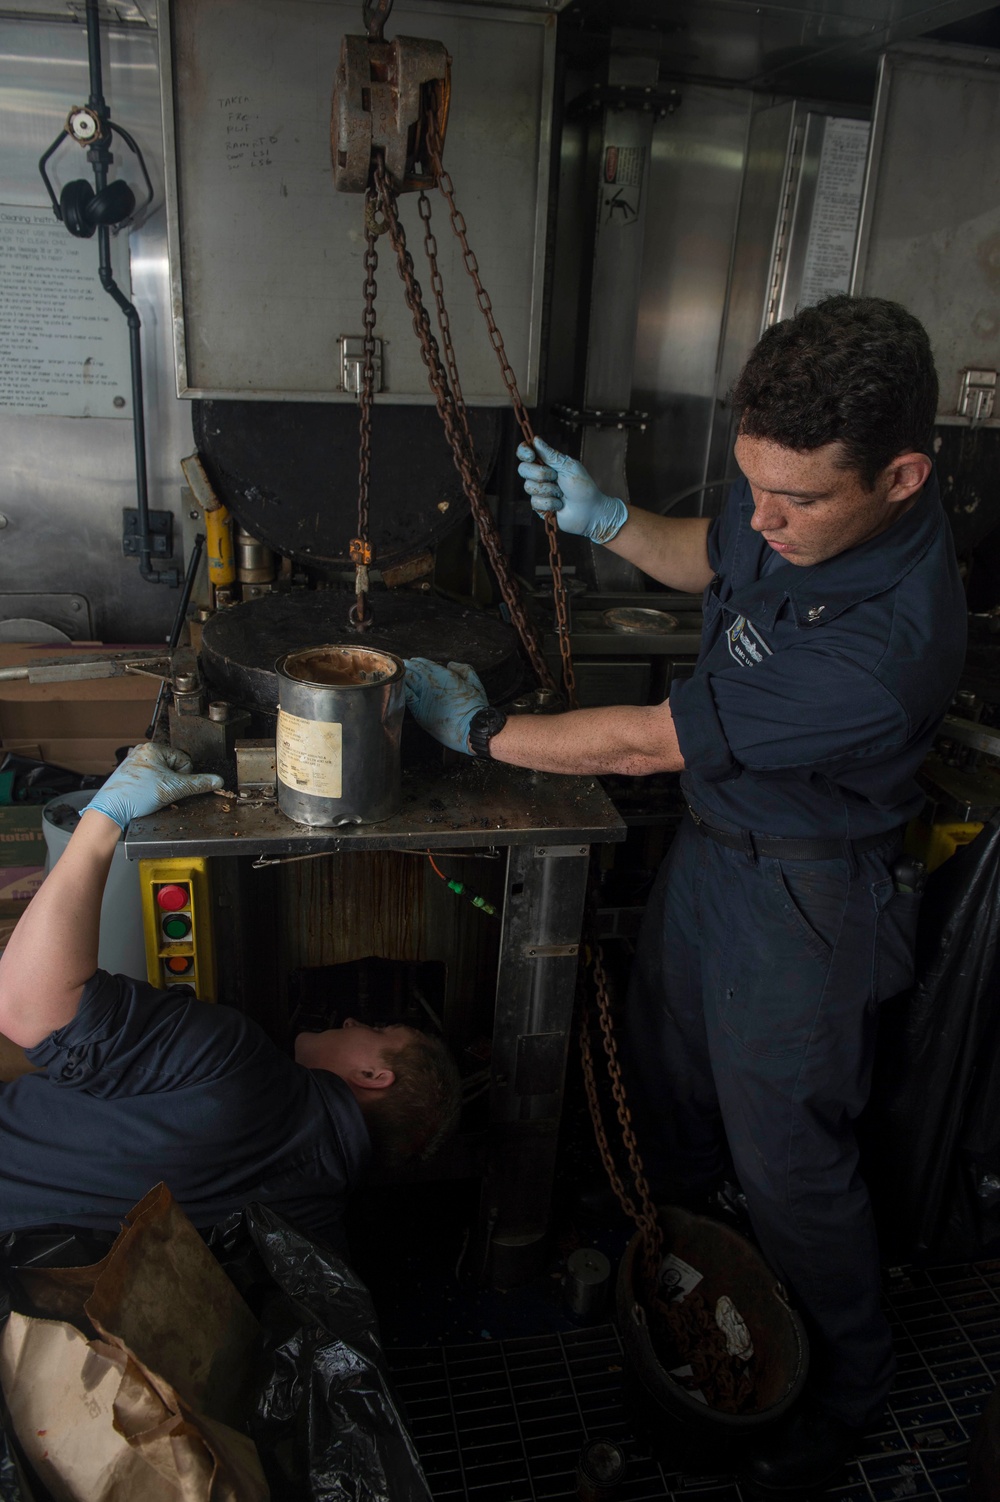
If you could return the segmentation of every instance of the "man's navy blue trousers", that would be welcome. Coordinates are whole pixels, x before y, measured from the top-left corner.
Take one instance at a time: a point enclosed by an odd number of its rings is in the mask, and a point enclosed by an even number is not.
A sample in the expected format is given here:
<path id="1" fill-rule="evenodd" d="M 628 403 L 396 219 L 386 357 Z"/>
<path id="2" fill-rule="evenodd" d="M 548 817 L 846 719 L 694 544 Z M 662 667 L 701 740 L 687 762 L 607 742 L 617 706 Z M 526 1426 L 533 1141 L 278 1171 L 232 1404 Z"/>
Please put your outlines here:
<path id="1" fill-rule="evenodd" d="M 717 1188 L 732 1161 L 762 1252 L 804 1316 L 811 1337 L 813 1390 L 826 1407 L 848 1424 L 863 1426 L 881 1409 L 895 1368 L 889 1331 L 880 1307 L 880 1270 L 872 1211 L 859 1170 L 854 1123 L 869 1097 L 878 1002 L 910 984 L 918 898 L 896 893 L 889 867 L 899 848 L 896 836 L 872 852 L 817 861 L 781 861 L 727 848 L 705 836 L 686 815 L 650 896 L 632 974 L 628 1003 L 627 1052 L 632 1098 L 649 1179 L 657 1190 L 685 1198 Z"/>

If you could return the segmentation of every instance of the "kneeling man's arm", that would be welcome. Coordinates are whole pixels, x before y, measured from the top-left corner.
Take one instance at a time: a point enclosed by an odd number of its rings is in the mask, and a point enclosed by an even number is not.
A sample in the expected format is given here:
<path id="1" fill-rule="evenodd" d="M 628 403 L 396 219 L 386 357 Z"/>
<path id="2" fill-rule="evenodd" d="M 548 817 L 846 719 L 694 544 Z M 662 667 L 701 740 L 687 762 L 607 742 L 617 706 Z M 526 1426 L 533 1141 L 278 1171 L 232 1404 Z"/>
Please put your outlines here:
<path id="1" fill-rule="evenodd" d="M 144 816 L 181 798 L 221 787 L 221 778 L 210 774 L 190 774 L 190 759 L 168 747 L 149 743 L 136 747 L 92 798 L 65 850 L 20 919 L 0 959 L 0 1032 L 21 1048 L 31 1048 L 75 1017 L 84 986 L 97 969 L 102 898 L 117 841 L 132 818 Z"/>
<path id="2" fill-rule="evenodd" d="M 0 960 L 0 1032 L 20 1047 L 31 1048 L 75 1016 L 84 985 L 97 969 L 98 942 L 102 896 L 121 829 L 111 820 L 98 812 L 85 812 L 63 853 L 16 926 Z"/>

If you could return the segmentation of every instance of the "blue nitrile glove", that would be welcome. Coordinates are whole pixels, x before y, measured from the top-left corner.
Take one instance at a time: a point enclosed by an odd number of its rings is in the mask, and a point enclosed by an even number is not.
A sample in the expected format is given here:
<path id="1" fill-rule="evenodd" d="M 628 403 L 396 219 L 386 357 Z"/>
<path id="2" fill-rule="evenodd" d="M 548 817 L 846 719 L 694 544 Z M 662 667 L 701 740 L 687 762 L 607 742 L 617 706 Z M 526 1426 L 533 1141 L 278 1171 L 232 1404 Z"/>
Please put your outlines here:
<path id="1" fill-rule="evenodd" d="M 487 696 L 475 671 L 467 664 L 451 662 L 446 667 L 425 658 L 404 659 L 405 671 L 404 686 L 407 706 L 419 725 L 439 742 L 456 751 L 470 754 L 468 739 L 470 722 L 479 710 L 488 706 Z"/>
<path id="2" fill-rule="evenodd" d="M 127 756 L 97 792 L 86 807 L 103 813 L 125 830 L 132 819 L 150 814 L 182 798 L 222 788 L 223 779 L 215 774 L 191 774 L 191 759 L 184 753 L 165 745 L 148 742 L 132 748 Z"/>
<path id="3" fill-rule="evenodd" d="M 536 436 L 533 449 L 526 442 L 519 445 L 517 455 L 521 462 L 517 470 L 525 482 L 524 488 L 536 513 L 555 511 L 558 526 L 561 531 L 586 537 L 594 543 L 605 544 L 615 537 L 628 518 L 628 508 L 621 499 L 605 496 L 580 462 L 553 449 Z"/>

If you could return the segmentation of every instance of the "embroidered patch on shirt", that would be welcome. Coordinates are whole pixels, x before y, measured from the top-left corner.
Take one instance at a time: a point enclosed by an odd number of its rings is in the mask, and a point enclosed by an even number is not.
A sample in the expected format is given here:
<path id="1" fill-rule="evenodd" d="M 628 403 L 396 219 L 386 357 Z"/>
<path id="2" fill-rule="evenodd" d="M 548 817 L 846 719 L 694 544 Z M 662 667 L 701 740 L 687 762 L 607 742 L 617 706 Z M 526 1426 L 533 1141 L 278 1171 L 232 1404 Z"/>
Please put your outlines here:
<path id="1" fill-rule="evenodd" d="M 750 668 L 760 664 L 766 655 L 773 655 L 771 649 L 745 616 L 739 615 L 734 621 L 726 633 L 729 654 L 743 666 Z"/>

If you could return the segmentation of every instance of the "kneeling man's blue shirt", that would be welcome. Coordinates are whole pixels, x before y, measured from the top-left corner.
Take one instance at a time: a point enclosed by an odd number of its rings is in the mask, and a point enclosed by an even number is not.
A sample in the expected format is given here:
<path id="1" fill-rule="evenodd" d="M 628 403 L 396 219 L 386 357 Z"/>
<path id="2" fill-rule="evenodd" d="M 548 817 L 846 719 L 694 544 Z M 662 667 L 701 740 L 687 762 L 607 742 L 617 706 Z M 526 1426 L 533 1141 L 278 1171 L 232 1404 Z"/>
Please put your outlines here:
<path id="1" fill-rule="evenodd" d="M 30 1061 L 44 1071 L 0 1085 L 0 1232 L 57 1224 L 117 1231 L 128 1210 L 161 1180 L 196 1226 L 207 1229 L 253 1199 L 270 1205 L 298 1228 L 343 1249 L 342 1216 L 347 1197 L 367 1165 L 372 1150 L 362 1114 L 346 1082 L 328 1071 L 305 1069 L 281 1052 L 257 1025 L 230 1007 L 200 1002 L 183 989 L 165 990 L 98 970 L 85 987 L 76 1017 L 27 1053 Z"/>

